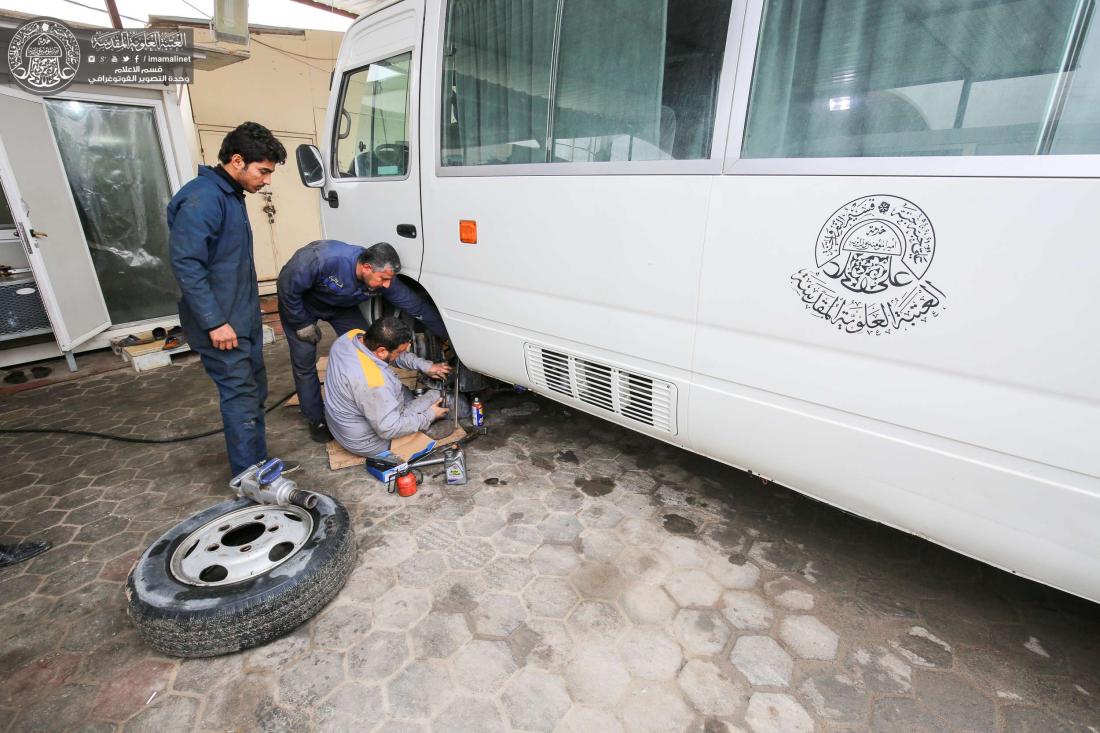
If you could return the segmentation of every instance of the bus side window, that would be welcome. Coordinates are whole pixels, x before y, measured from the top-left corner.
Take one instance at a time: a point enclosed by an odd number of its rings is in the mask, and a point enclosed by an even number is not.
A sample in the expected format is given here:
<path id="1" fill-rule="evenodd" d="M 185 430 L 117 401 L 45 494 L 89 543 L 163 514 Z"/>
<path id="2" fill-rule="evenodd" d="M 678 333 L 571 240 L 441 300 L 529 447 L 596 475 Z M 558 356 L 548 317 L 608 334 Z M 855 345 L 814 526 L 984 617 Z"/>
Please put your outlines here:
<path id="1" fill-rule="evenodd" d="M 442 88 L 442 165 L 497 165 L 557 162 L 613 162 L 710 158 L 721 70 L 731 5 L 730 0 L 564 0 L 561 4 L 541 0 L 453 0 L 448 5 Z"/>
<path id="2" fill-rule="evenodd" d="M 333 166 L 334 176 L 341 178 L 363 178 L 405 176 L 408 171 L 408 88 L 411 51 L 345 73 L 339 107 L 342 111 L 335 121 L 336 128 Z"/>
<path id="3" fill-rule="evenodd" d="M 1076 154 L 1100 154 L 1100 23 L 1075 0 L 941 0 L 935 3 L 888 0 L 825 2 L 818 0 L 767 0 L 760 33 L 742 156 L 746 158 Z"/>

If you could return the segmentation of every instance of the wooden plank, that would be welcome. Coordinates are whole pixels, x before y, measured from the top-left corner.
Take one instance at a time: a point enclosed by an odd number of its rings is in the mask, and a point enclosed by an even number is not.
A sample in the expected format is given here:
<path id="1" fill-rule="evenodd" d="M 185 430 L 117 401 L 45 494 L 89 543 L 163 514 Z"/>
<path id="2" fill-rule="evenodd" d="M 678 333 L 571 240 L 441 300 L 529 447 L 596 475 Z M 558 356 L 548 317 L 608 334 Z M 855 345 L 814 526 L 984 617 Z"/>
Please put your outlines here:
<path id="1" fill-rule="evenodd" d="M 362 466 L 365 462 L 365 458 L 347 451 L 333 439 L 326 444 L 330 470 L 338 470 L 358 466 Z M 445 438 L 436 441 L 437 446 L 456 442 L 466 436 L 465 430 L 460 426 Z M 431 438 L 421 433 L 417 433 L 398 440 L 412 443 L 413 440 L 424 440 L 430 442 Z"/>

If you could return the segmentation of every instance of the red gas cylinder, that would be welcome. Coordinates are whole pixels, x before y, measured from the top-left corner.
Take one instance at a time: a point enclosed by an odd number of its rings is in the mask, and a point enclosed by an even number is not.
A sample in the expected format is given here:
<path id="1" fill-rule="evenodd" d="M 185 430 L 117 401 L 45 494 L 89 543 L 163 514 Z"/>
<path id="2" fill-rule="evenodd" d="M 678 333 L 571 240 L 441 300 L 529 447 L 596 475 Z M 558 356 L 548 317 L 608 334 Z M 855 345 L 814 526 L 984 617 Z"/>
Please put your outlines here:
<path id="1" fill-rule="evenodd" d="M 402 497 L 409 497 L 415 494 L 417 490 L 417 481 L 414 472 L 410 471 L 405 473 L 398 475 L 396 479 L 396 487 L 398 495 Z"/>

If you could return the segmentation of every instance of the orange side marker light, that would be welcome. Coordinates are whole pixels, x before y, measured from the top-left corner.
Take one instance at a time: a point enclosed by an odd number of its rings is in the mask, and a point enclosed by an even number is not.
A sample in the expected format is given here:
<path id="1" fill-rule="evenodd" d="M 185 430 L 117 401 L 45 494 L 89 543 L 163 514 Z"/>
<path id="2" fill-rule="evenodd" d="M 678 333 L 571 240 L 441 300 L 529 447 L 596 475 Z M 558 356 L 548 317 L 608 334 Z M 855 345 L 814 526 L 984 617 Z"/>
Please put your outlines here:
<path id="1" fill-rule="evenodd" d="M 477 222 L 473 220 L 459 220 L 459 229 L 460 243 L 476 244 L 478 240 L 477 235 Z"/>

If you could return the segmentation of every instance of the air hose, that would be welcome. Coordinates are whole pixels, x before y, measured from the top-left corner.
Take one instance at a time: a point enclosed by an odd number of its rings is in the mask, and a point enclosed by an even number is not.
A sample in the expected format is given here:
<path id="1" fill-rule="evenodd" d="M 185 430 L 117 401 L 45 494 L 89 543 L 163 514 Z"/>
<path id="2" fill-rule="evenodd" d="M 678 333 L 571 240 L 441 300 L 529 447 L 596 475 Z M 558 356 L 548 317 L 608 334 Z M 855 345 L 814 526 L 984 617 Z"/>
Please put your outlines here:
<path id="1" fill-rule="evenodd" d="M 163 438 L 144 438 L 81 430 L 58 428 L 28 428 L 0 428 L 0 434 L 55 434 L 91 437 L 130 443 L 145 444 L 165 444 L 190 441 L 219 434 L 224 432 L 224 428 L 213 429 L 203 432 Z M 294 395 L 296 391 L 292 391 L 265 409 L 265 413 L 269 413 Z"/>

